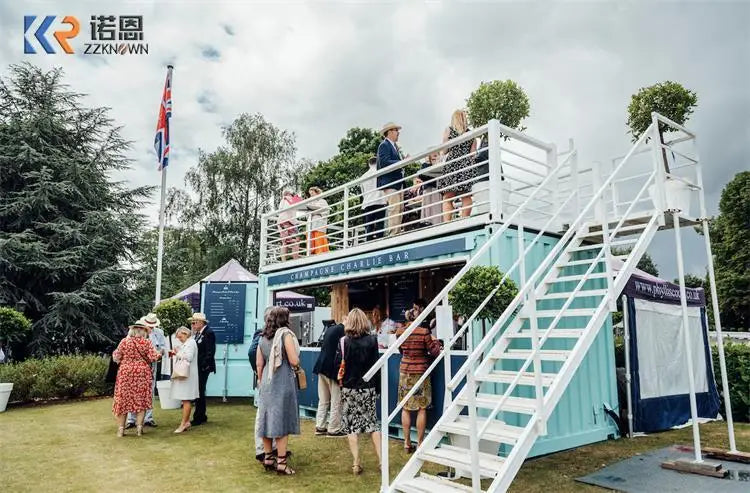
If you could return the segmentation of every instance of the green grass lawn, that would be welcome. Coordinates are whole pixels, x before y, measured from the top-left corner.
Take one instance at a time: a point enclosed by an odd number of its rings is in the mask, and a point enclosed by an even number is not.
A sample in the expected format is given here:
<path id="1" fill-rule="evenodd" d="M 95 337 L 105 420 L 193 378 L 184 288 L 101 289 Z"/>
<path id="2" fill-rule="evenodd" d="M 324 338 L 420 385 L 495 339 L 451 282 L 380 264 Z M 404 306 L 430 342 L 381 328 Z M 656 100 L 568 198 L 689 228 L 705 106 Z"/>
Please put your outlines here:
<path id="1" fill-rule="evenodd" d="M 235 400 L 229 403 L 210 402 L 208 407 L 209 423 L 181 435 L 172 434 L 179 421 L 178 411 L 154 410 L 159 428 L 148 428 L 141 439 L 132 434 L 120 439 L 115 436 L 116 426 L 111 414 L 111 398 L 45 406 L 13 408 L 0 415 L 0 491 L 16 492 L 29 491 L 81 492 L 118 491 L 138 492 L 145 491 L 233 491 L 316 492 L 378 491 L 380 479 L 376 460 L 369 441 L 362 443 L 364 474 L 358 478 L 351 475 L 351 460 L 345 438 L 313 437 L 314 422 L 302 419 L 302 435 L 290 438 L 290 447 L 294 453 L 291 463 L 298 473 L 292 477 L 282 477 L 265 472 L 254 459 L 252 430 L 255 410 L 248 400 Z M 677 443 L 691 444 L 691 430 L 685 429 L 632 440 L 622 439 L 588 446 L 528 461 L 521 470 L 510 491 L 519 492 L 541 492 L 606 491 L 574 482 L 575 478 L 637 453 Z M 711 423 L 701 426 L 704 445 L 727 447 L 725 423 Z M 402 450 L 402 442 L 393 440 L 391 448 L 391 477 L 408 457 Z M 750 425 L 738 425 L 738 447 L 743 450 L 750 450 Z"/>

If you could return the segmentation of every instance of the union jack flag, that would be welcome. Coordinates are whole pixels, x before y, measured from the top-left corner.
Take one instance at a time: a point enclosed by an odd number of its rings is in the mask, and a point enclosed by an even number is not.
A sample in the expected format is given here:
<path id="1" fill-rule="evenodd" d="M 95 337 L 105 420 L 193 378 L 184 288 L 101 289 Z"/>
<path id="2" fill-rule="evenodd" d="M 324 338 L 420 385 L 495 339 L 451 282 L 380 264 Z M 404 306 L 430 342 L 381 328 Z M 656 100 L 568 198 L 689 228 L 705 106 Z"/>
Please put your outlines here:
<path id="1" fill-rule="evenodd" d="M 154 143 L 154 146 L 159 164 L 158 169 L 160 171 L 168 166 L 170 146 L 170 141 L 169 122 L 172 112 L 172 96 L 171 92 L 172 86 L 172 68 L 169 66 L 160 107 Z"/>

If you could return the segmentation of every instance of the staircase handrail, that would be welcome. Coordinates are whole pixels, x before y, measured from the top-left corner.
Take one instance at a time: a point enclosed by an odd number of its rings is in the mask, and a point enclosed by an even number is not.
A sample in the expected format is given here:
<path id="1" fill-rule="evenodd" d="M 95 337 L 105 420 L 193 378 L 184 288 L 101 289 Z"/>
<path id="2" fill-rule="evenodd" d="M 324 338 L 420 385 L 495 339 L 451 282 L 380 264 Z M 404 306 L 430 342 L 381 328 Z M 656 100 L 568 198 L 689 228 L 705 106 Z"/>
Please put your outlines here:
<path id="1" fill-rule="evenodd" d="M 538 280 L 549 268 L 551 263 L 567 244 L 582 225 L 587 214 L 596 204 L 600 196 L 605 192 L 612 182 L 614 177 L 618 174 L 636 150 L 640 147 L 647 137 L 653 125 L 653 123 L 641 135 L 628 153 L 604 182 L 600 185 L 599 190 L 595 191 L 588 203 L 584 207 L 566 232 L 527 281 L 525 285 L 472 352 L 461 367 L 447 385 L 449 390 L 455 390 L 468 371 L 485 351 L 490 342 L 498 332 L 505 324 L 532 287 L 535 287 Z"/>
<path id="2" fill-rule="evenodd" d="M 487 240 L 473 256 L 437 295 L 433 299 L 401 335 L 381 356 L 378 360 L 362 378 L 368 382 L 387 362 L 391 355 L 395 354 L 403 343 L 449 293 L 472 267 L 478 263 L 483 254 L 488 251 L 496 239 L 506 231 L 511 223 L 549 182 L 552 178 L 556 176 L 576 153 L 571 153 L 557 165 L 526 199 L 503 223 Z"/>

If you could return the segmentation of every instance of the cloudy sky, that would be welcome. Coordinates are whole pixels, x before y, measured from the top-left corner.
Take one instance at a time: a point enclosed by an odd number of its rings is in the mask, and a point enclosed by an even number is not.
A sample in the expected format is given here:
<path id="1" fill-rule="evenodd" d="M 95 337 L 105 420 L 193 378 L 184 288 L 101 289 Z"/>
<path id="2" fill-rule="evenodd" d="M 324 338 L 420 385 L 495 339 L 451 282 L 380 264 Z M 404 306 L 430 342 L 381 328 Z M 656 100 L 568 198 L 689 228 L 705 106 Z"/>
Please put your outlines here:
<path id="1" fill-rule="evenodd" d="M 167 63 L 175 64 L 173 99 L 173 145 L 167 186 L 181 186 L 185 170 L 196 163 L 197 149 L 213 150 L 221 141 L 221 128 L 242 112 L 259 112 L 275 124 L 296 134 L 298 158 L 326 159 L 335 153 L 338 140 L 352 126 L 378 127 L 391 119 L 404 125 L 401 142 L 412 153 L 437 143 L 453 109 L 464 106 L 467 95 L 482 81 L 511 78 L 525 89 L 532 104 L 527 133 L 565 148 L 569 136 L 575 138 L 583 163 L 607 159 L 627 152 L 626 109 L 631 94 L 641 87 L 670 78 L 697 92 L 700 103 L 689 124 L 698 134 L 709 210 L 716 212 L 720 191 L 736 172 L 750 168 L 750 2 L 569 2 L 551 3 L 501 2 L 202 2 L 93 2 L 61 1 L 53 2 L 1 2 L 0 25 L 5 34 L 0 44 L 0 74 L 7 74 L 7 64 L 28 61 L 44 67 L 62 66 L 72 87 L 87 94 L 87 105 L 109 106 L 132 144 L 133 168 L 121 177 L 134 185 L 159 183 L 152 143 L 156 117 Z M 90 15 L 142 15 L 149 55 L 83 55 L 83 43 L 89 40 Z M 23 15 L 75 15 L 81 22 L 81 34 L 71 42 L 77 54 L 23 55 Z M 664 276 L 676 275 L 672 234 L 660 233 L 651 252 Z M 701 239 L 685 230 L 687 271 L 702 275 L 706 266 Z M 148 211 L 155 222 L 157 204 Z"/>

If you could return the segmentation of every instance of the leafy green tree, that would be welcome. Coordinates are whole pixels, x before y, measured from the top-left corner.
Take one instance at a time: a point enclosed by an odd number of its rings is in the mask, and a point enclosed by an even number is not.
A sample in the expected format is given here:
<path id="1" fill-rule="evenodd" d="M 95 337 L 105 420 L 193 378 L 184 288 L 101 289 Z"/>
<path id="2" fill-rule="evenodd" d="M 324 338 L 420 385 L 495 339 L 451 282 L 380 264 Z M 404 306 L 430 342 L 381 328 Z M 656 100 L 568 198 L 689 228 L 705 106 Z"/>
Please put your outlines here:
<path id="1" fill-rule="evenodd" d="M 496 266 L 477 266 L 471 268 L 457 284 L 449 294 L 449 302 L 452 306 L 455 313 L 469 317 L 491 293 L 495 288 L 500 287 L 478 316 L 484 328 L 487 320 L 493 322 L 499 318 L 518 293 L 517 286 L 511 279 L 507 279 L 501 284 L 504 274 Z"/>
<path id="2" fill-rule="evenodd" d="M 529 100 L 523 89 L 515 82 L 509 79 L 504 81 L 496 80 L 489 82 L 481 82 L 480 86 L 470 94 L 467 100 L 468 118 L 471 125 L 477 127 L 485 125 L 492 119 L 498 119 L 502 125 L 524 132 L 526 127 L 520 126 L 523 119 L 529 116 L 530 107 Z"/>
<path id="3" fill-rule="evenodd" d="M 685 286 L 688 288 L 703 288 L 707 291 L 707 286 L 708 284 L 706 279 L 692 274 L 685 274 Z M 679 278 L 675 278 L 672 283 L 679 285 Z M 706 298 L 710 304 L 710 293 L 706 292 Z"/>
<path id="4" fill-rule="evenodd" d="M 162 297 L 167 298 L 177 293 L 208 275 L 232 258 L 231 250 L 221 245 L 210 244 L 206 236 L 192 229 L 180 227 L 166 227 L 164 231 L 164 249 L 162 279 Z M 134 266 L 131 276 L 131 303 L 134 315 L 146 313 L 153 310 L 155 288 L 158 232 L 158 228 L 150 228 L 142 234 L 133 252 Z"/>
<path id="5" fill-rule="evenodd" d="M 294 135 L 273 125 L 260 114 L 241 114 L 233 123 L 222 130 L 226 144 L 211 152 L 200 151 L 197 165 L 187 172 L 185 181 L 190 193 L 172 191 L 170 199 L 182 224 L 187 224 L 206 235 L 209 244 L 224 249 L 230 258 L 235 258 L 250 270 L 258 272 L 261 225 L 261 215 L 270 210 L 275 209 L 280 200 L 282 190 L 294 174 L 297 163 L 295 159 L 296 148 Z"/>
<path id="6" fill-rule="evenodd" d="M 719 214 L 710 224 L 711 238 L 715 269 L 716 284 L 722 323 L 724 327 L 745 330 L 750 329 L 750 247 L 750 175 L 750 171 L 739 172 L 727 185 L 722 192 L 719 204 Z"/>
<path id="7" fill-rule="evenodd" d="M 162 328 L 166 334 L 173 334 L 180 326 L 189 326 L 188 320 L 193 314 L 191 306 L 184 301 L 175 299 L 169 299 L 159 303 L 156 307 L 154 311 L 159 319 Z"/>
<path id="8" fill-rule="evenodd" d="M 21 313 L 9 307 L 0 307 L 0 341 L 11 343 L 22 340 L 27 336 L 31 329 L 31 321 Z"/>
<path id="9" fill-rule="evenodd" d="M 634 143 L 652 122 L 651 112 L 656 112 L 681 125 L 685 123 L 696 107 L 698 99 L 696 93 L 685 88 L 681 84 L 671 81 L 667 81 L 641 88 L 638 92 L 632 95 L 628 110 L 627 124 Z M 671 130 L 666 124 L 660 122 L 659 129 L 660 135 Z"/>
<path id="10" fill-rule="evenodd" d="M 373 154 L 356 152 L 352 154 L 339 154 L 326 161 L 321 161 L 302 177 L 301 185 L 304 193 L 312 186 L 318 186 L 324 191 L 332 189 L 342 185 L 362 176 L 368 169 L 367 162 Z M 342 197 L 332 197 L 333 201 L 340 201 Z M 332 199 L 326 199 L 331 203 Z"/>
<path id="11" fill-rule="evenodd" d="M 376 130 L 368 128 L 353 127 L 347 131 L 346 135 L 340 140 L 338 145 L 339 153 L 343 155 L 366 154 L 375 155 L 378 147 L 383 138 L 378 134 Z"/>
<path id="12" fill-rule="evenodd" d="M 130 254 L 143 223 L 143 218 L 139 213 L 151 191 L 149 187 L 129 188 L 111 178 L 112 173 L 129 169 L 131 164 L 125 153 L 129 146 L 105 108 L 90 108 L 83 105 L 83 96 L 64 85 L 62 69 L 46 71 L 26 63 L 11 66 L 8 77 L 0 81 L 0 242 L 0 304 L 12 305 L 22 298 L 29 303 L 26 313 L 32 321 L 33 340 L 31 349 L 38 354 L 61 353 L 100 349 L 110 343 L 128 319 L 127 271 L 123 267 L 130 259 Z"/>

